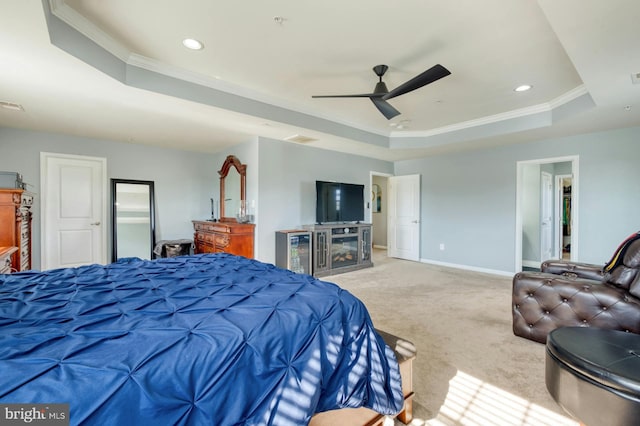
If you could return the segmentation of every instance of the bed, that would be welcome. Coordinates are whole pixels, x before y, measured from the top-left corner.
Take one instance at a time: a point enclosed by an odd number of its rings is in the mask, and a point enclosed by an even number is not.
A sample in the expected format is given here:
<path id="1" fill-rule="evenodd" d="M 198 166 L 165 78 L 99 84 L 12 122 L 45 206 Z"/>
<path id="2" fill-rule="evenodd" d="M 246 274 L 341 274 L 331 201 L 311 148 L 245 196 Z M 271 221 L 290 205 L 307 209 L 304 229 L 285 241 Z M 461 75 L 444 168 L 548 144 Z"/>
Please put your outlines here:
<path id="1" fill-rule="evenodd" d="M 107 265 L 94 265 L 41 272 L 25 272 L 0 276 L 0 403 L 69 403 L 71 424 L 137 424 L 296 425 L 307 424 L 314 413 L 348 407 L 366 407 L 383 414 L 397 414 L 403 407 L 400 373 L 394 353 L 375 330 L 365 306 L 350 293 L 333 284 L 247 258 L 222 253 L 149 260 L 129 258 Z"/>

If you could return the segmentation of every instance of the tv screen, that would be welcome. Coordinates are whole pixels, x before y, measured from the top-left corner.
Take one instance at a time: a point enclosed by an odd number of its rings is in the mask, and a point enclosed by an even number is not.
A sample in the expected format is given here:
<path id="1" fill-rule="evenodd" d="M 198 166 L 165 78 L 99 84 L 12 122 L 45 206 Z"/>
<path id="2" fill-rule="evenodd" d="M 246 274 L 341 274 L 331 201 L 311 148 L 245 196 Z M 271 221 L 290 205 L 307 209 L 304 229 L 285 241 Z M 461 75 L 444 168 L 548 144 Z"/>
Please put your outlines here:
<path id="1" fill-rule="evenodd" d="M 321 181 L 316 181 L 316 223 L 335 222 L 356 222 L 364 220 L 364 185 Z"/>

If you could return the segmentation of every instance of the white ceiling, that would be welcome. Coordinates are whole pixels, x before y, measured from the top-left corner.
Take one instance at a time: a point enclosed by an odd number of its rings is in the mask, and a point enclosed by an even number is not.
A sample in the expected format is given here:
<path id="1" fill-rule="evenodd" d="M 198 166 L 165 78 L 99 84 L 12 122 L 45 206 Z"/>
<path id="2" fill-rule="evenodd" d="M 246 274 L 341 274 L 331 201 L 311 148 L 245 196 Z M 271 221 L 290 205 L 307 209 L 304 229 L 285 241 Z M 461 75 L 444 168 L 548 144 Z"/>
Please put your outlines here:
<path id="1" fill-rule="evenodd" d="M 207 152 L 214 152 L 259 136 L 282 139 L 297 133 L 318 139 L 308 145 L 390 160 L 616 128 L 640 125 L 640 84 L 632 84 L 632 74 L 640 73 L 640 50 L 635 40 L 640 14 L 639 0 L 405 0 L 401 2 L 366 0 L 308 2 L 303 0 L 241 1 L 199 0 L 0 0 L 0 100 L 22 104 L 24 112 L 0 109 L 0 126 L 21 128 Z M 370 93 L 378 80 L 371 68 L 381 63 L 390 66 L 384 80 L 390 90 L 439 62 L 453 73 L 427 86 L 388 101 L 403 114 L 388 122 L 367 99 L 311 99 L 312 95 Z M 128 69 L 122 78 L 102 72 L 108 69 L 91 59 L 107 52 Z M 198 38 L 206 47 L 200 51 L 187 51 L 180 42 L 186 37 Z M 527 83 L 534 87 L 528 92 L 514 93 L 515 86 Z M 407 120 L 403 130 L 391 126 Z"/>

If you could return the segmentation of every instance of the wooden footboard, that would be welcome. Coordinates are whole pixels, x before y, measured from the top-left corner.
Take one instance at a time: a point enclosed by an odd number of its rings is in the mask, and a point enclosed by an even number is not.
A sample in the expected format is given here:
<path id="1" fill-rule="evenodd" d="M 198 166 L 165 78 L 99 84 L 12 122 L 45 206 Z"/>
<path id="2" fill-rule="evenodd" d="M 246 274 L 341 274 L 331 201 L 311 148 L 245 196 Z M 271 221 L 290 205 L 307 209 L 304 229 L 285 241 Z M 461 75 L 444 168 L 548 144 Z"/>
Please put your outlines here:
<path id="1" fill-rule="evenodd" d="M 407 424 L 411 422 L 413 418 L 412 405 L 413 392 L 412 373 L 412 363 L 416 356 L 416 348 L 412 343 L 403 339 L 385 332 L 377 330 L 386 342 L 394 351 L 399 364 L 400 373 L 402 380 L 402 387 L 404 398 L 404 406 L 401 412 L 396 416 L 402 423 Z M 312 418 L 309 424 L 311 426 L 332 426 L 336 425 L 353 426 L 378 426 L 383 424 L 385 416 L 366 408 L 345 408 L 316 414 Z"/>

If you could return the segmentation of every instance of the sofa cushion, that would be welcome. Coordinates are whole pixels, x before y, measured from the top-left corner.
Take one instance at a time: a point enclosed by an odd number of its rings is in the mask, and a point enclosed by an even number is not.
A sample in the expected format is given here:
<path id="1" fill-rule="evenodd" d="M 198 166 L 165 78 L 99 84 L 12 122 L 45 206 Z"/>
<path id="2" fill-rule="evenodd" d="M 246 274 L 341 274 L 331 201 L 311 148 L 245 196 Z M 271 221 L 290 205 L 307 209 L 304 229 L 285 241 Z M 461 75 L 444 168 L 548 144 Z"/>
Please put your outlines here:
<path id="1" fill-rule="evenodd" d="M 631 244 L 635 241 L 640 240 L 640 231 L 631 235 L 626 239 L 619 245 L 610 261 L 606 263 L 603 269 L 606 273 L 610 271 L 620 264 L 621 264 L 624 258 L 624 255 Z"/>
<path id="2" fill-rule="evenodd" d="M 637 297 L 640 297 L 640 284 L 638 280 L 640 269 L 640 239 L 635 239 L 626 246 L 617 266 L 611 270 L 605 273 L 604 281 L 628 290 L 632 294 Z"/>

